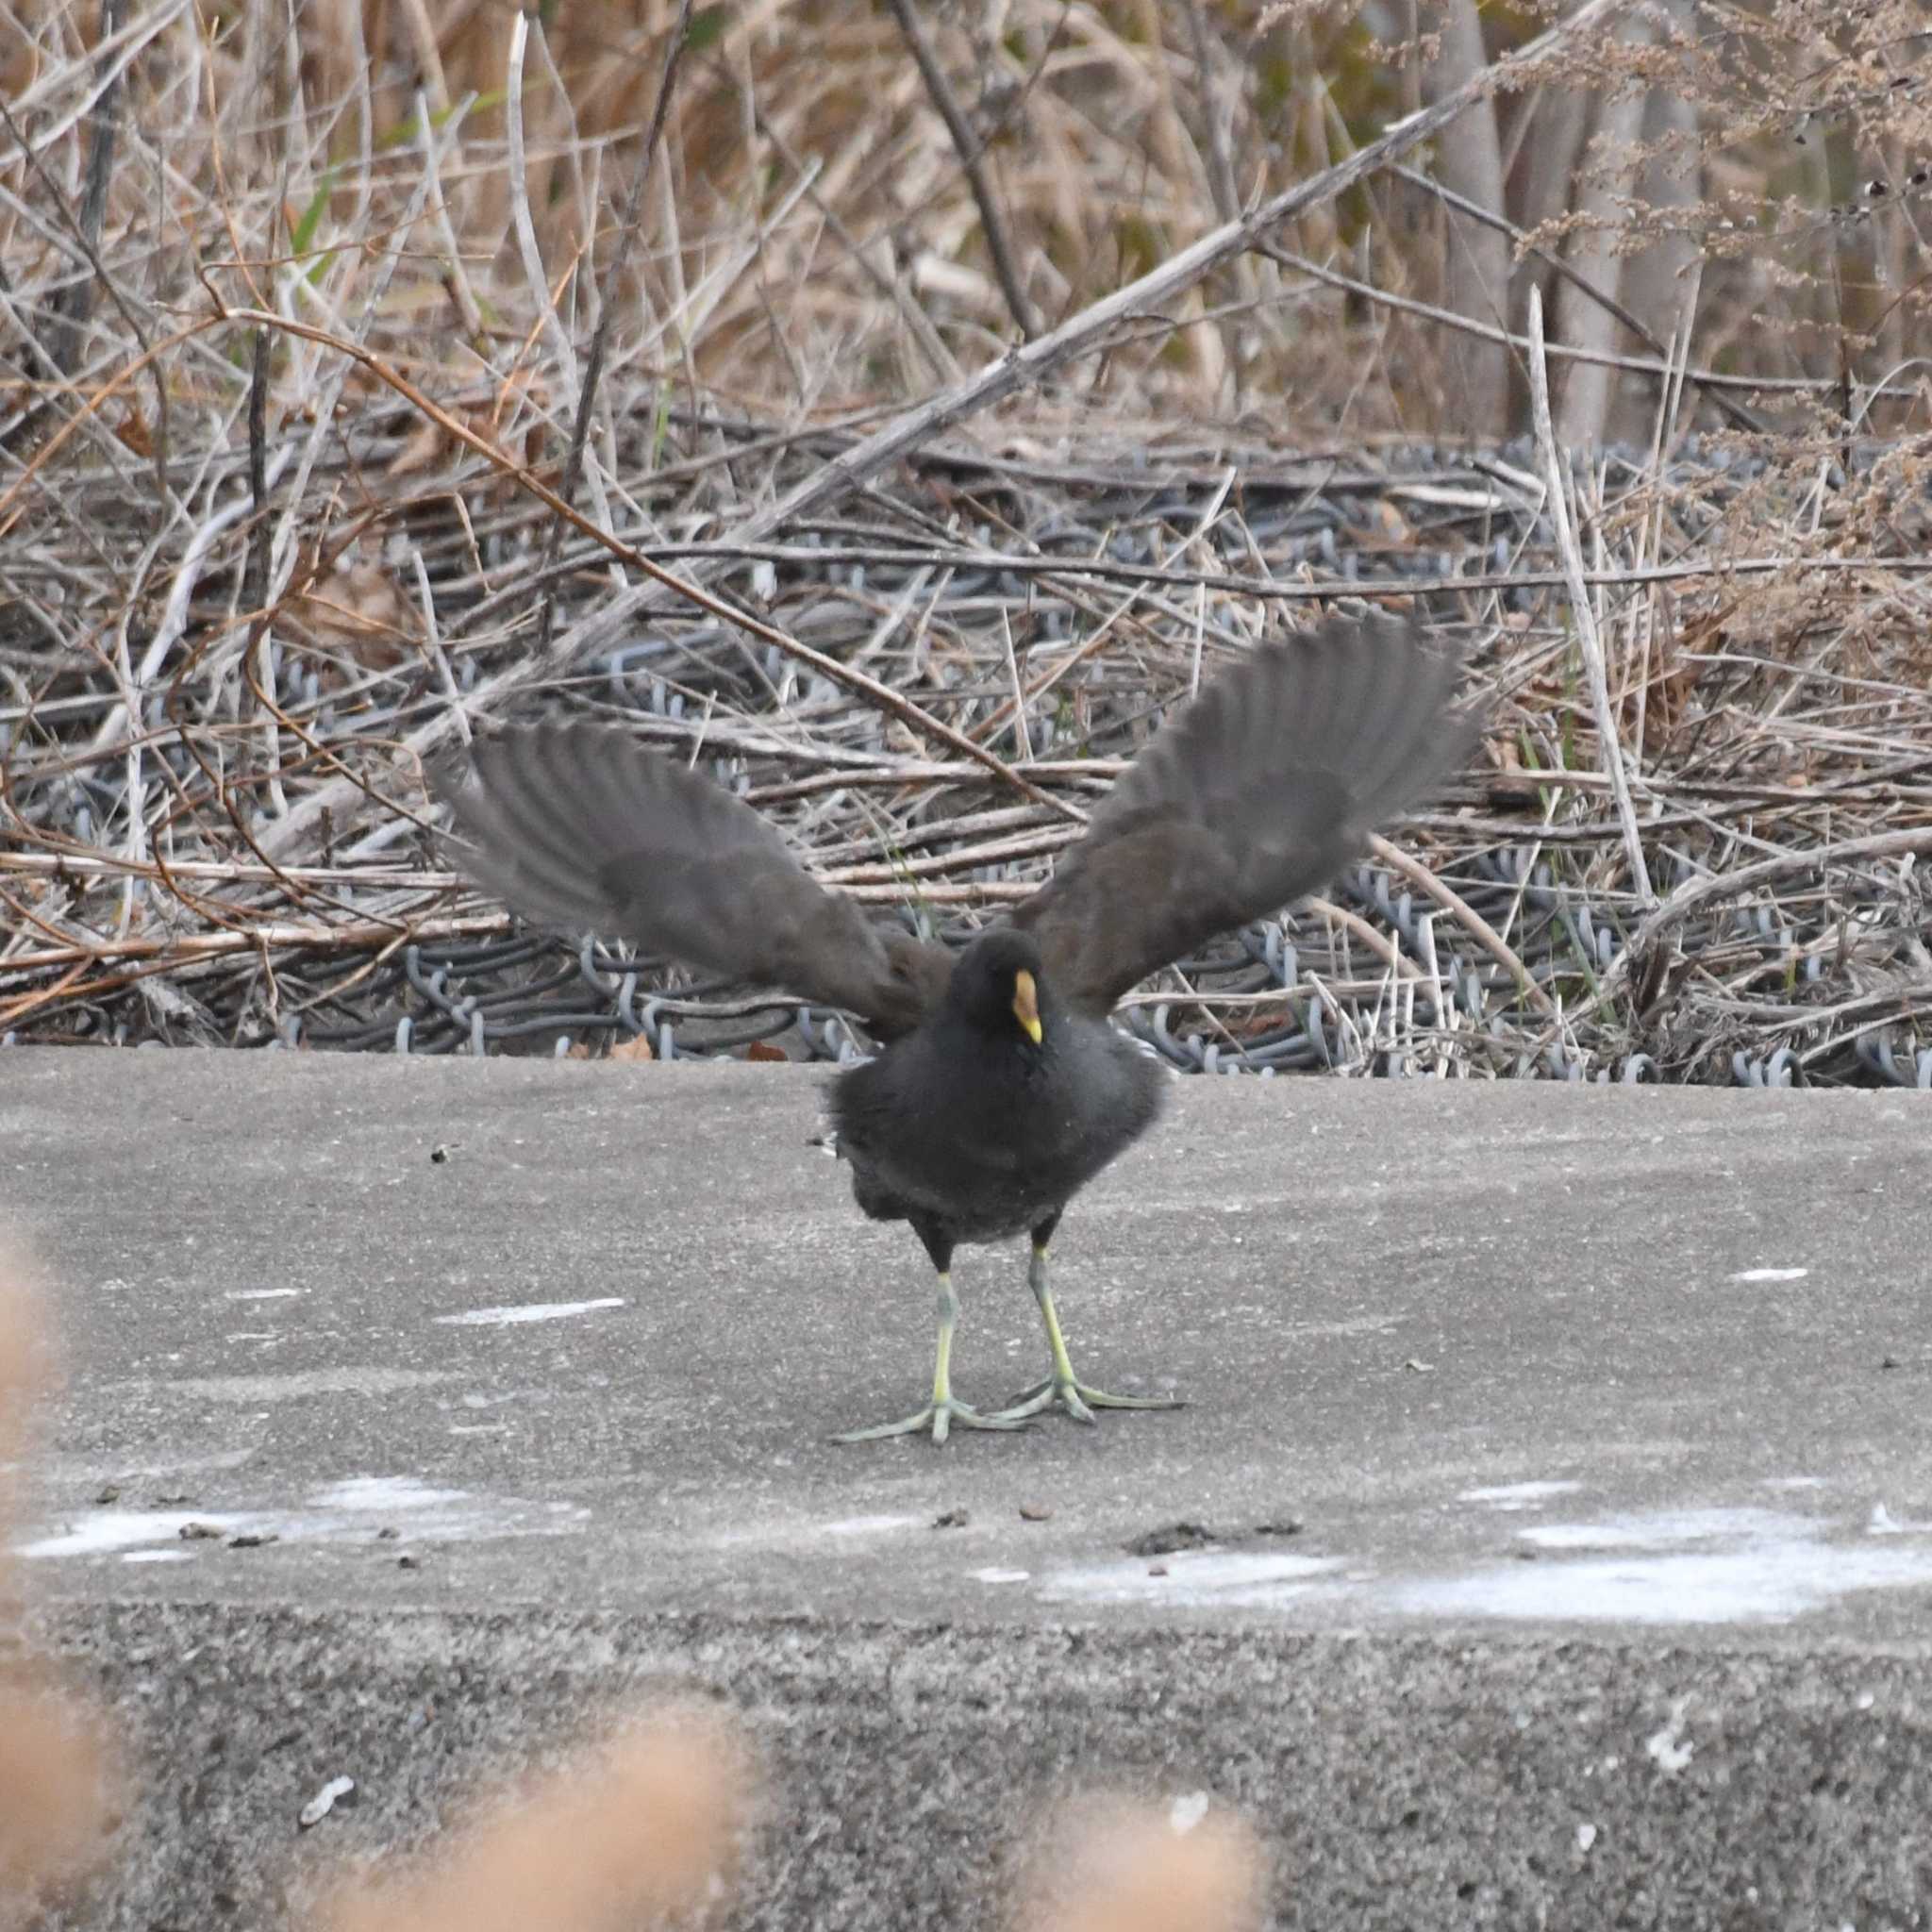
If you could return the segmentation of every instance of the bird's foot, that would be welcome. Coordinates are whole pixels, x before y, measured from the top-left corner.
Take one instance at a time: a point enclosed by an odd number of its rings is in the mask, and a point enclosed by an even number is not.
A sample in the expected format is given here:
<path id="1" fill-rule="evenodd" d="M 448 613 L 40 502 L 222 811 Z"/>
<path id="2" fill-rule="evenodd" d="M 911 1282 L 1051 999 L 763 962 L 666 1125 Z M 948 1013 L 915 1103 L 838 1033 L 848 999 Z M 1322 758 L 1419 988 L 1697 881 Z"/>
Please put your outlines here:
<path id="1" fill-rule="evenodd" d="M 1058 1405 L 1074 1420 L 1091 1424 L 1097 1421 L 1093 1411 L 1098 1408 L 1158 1410 L 1185 1407 L 1183 1399 L 1176 1397 L 1134 1397 L 1114 1395 L 1081 1383 L 1071 1376 L 1054 1375 L 1017 1395 L 1009 1405 L 985 1419 L 1005 1425 L 1013 1425 Z"/>
<path id="2" fill-rule="evenodd" d="M 935 1446 L 945 1442 L 951 1426 L 995 1431 L 1012 1431 L 1026 1427 L 1025 1418 L 1007 1415 L 983 1414 L 969 1405 L 949 1396 L 929 1404 L 916 1413 L 899 1421 L 836 1434 L 831 1440 L 841 1443 L 858 1443 L 922 1432 L 929 1427 Z"/>

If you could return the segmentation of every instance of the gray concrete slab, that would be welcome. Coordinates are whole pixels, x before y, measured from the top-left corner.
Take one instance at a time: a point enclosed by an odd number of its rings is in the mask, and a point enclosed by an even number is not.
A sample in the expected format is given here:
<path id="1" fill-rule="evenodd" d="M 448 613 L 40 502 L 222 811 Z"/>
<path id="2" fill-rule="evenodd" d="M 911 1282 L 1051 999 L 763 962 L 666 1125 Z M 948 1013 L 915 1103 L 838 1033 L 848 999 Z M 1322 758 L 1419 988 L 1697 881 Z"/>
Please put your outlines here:
<path id="1" fill-rule="evenodd" d="M 828 1433 L 914 1407 L 930 1366 L 930 1287 L 909 1233 L 862 1223 L 814 1135 L 822 1075 L 784 1068 L 13 1051 L 0 1055 L 0 1200 L 54 1273 L 72 1376 L 38 1471 L 27 1564 L 58 1639 L 136 1715 L 169 1789 L 214 1804 L 220 1833 L 148 1803 L 146 1852 L 91 1909 L 116 1925 L 231 1899 L 229 1924 L 265 1911 L 306 1785 L 348 1769 L 374 1793 L 337 1839 L 369 1845 L 418 1828 L 464 1766 L 525 1751 L 639 1684 L 692 1679 L 736 1698 L 773 1746 L 785 1796 L 753 1893 L 760 1924 L 985 1924 L 988 1862 L 1035 1796 L 1094 1766 L 1152 1789 L 1201 1789 L 1255 1810 L 1291 1870 L 1281 1924 L 1917 1924 L 1931 1787 L 1932 1503 L 1924 1233 L 1932 1113 L 1923 1096 L 1204 1080 L 1176 1083 L 1170 1120 L 1074 1207 L 1057 1243 L 1058 1298 L 1082 1374 L 1122 1392 L 1179 1390 L 1190 1408 L 988 1437 L 841 1448 Z M 1000 1400 L 1039 1371 L 1023 1249 L 967 1252 L 955 1380 L 970 1400 Z"/>

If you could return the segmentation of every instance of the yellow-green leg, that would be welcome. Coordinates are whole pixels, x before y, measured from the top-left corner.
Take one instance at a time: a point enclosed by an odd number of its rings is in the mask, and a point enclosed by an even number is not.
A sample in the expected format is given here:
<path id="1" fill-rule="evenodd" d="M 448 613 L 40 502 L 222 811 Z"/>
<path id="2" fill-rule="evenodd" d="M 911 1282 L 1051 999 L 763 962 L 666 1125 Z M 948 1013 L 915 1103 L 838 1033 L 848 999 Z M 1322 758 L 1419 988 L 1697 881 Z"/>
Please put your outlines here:
<path id="1" fill-rule="evenodd" d="M 941 1267 L 938 1276 L 938 1337 L 931 1401 L 918 1412 L 900 1421 L 841 1433 L 833 1440 L 847 1443 L 868 1441 L 918 1432 L 929 1426 L 934 1444 L 943 1444 L 953 1424 L 968 1428 L 1008 1431 L 1024 1427 L 1024 1419 L 985 1415 L 953 1396 L 950 1390 L 950 1359 L 952 1341 L 958 1318 L 958 1302 L 947 1267 Z"/>
<path id="2" fill-rule="evenodd" d="M 1048 1284 L 1047 1248 L 1058 1221 L 1057 1217 L 1035 1230 L 1028 1281 L 1041 1311 L 1050 1348 L 1051 1373 L 1048 1378 L 1025 1391 L 988 1420 L 1011 1423 L 1024 1420 L 1056 1405 L 1075 1420 L 1092 1424 L 1094 1408 L 1158 1409 L 1184 1407 L 1179 1398 L 1147 1398 L 1116 1396 L 1081 1383 L 1074 1374 Z"/>

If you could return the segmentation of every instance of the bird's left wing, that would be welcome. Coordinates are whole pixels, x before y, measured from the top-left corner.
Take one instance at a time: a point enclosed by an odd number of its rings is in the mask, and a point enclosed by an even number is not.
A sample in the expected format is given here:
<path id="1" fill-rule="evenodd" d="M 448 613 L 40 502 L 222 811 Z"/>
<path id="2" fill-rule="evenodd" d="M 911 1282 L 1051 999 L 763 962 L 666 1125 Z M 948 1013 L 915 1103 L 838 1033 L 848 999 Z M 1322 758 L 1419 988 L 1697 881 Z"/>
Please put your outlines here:
<path id="1" fill-rule="evenodd" d="M 691 965 L 858 1013 L 886 1039 L 913 1027 L 938 999 L 950 963 L 943 949 L 874 928 L 856 901 L 818 884 L 802 869 L 774 827 L 742 801 L 613 726 L 575 722 L 518 726 L 475 744 L 468 781 L 439 774 L 438 786 L 470 846 L 464 864 L 480 885 L 538 924 L 626 939 Z"/>
<path id="2" fill-rule="evenodd" d="M 1467 758 L 1479 734 L 1479 717 L 1452 706 L 1460 666 L 1413 625 L 1341 620 L 1259 645 L 1215 678 L 1158 733 L 1108 793 L 1083 838 L 1061 858 L 1052 881 L 1015 909 L 1013 924 L 1034 933 L 1059 995 L 1085 1011 L 1103 1013 L 1145 976 L 1220 933 L 1273 912 L 1325 882 L 1378 825 L 1415 801 Z"/>

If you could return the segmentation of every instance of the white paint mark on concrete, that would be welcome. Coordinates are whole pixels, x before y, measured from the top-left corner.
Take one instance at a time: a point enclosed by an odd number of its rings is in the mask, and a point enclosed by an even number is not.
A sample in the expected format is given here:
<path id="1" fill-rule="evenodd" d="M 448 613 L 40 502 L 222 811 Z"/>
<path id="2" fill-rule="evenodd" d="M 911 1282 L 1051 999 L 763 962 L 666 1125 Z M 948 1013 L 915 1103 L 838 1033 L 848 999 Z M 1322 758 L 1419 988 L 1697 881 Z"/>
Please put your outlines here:
<path id="1" fill-rule="evenodd" d="M 434 1488 L 414 1477 L 364 1475 L 325 1486 L 308 1498 L 304 1510 L 321 1513 L 291 1517 L 284 1537 L 361 1541 L 387 1528 L 404 1527 L 414 1543 L 474 1541 L 518 1535 L 550 1535 L 573 1531 L 590 1519 L 590 1509 L 570 1503 L 483 1495 L 461 1490 Z"/>
<path id="2" fill-rule="evenodd" d="M 178 1378 L 152 1376 L 114 1385 L 96 1392 L 111 1393 L 115 1387 L 136 1391 L 146 1399 L 158 1388 L 173 1395 L 253 1406 L 337 1394 L 378 1396 L 458 1380 L 458 1371 L 404 1369 L 372 1365 L 349 1365 L 339 1368 L 274 1374 L 242 1374 Z"/>
<path id="3" fill-rule="evenodd" d="M 61 1531 L 18 1546 L 17 1555 L 29 1558 L 103 1556 L 179 1540 L 181 1529 L 190 1523 L 205 1523 L 227 1534 L 254 1525 L 253 1519 L 197 1510 L 140 1510 L 105 1507 L 89 1511 Z"/>
<path id="4" fill-rule="evenodd" d="M 127 1551 L 121 1556 L 120 1560 L 125 1563 L 159 1563 L 192 1561 L 192 1554 L 188 1549 L 149 1548 Z"/>
<path id="5" fill-rule="evenodd" d="M 929 1519 L 918 1516 L 899 1514 L 871 1514 L 839 1520 L 824 1525 L 824 1533 L 834 1536 L 854 1537 L 875 1535 L 902 1529 L 922 1527 Z"/>
<path id="6" fill-rule="evenodd" d="M 974 1580 L 995 1585 L 1026 1582 L 1029 1578 L 1030 1573 L 1024 1570 L 991 1567 L 974 1571 L 970 1574 Z"/>
<path id="7" fill-rule="evenodd" d="M 1903 1537 L 1879 1544 L 1828 1540 L 1829 1524 L 1758 1509 L 1670 1511 L 1591 1525 L 1555 1525 L 1521 1533 L 1524 1542 L 1579 1555 L 1566 1559 L 1499 1564 L 1461 1574 L 1370 1586 L 1371 1601 L 1400 1613 L 1437 1617 L 1658 1625 L 1786 1623 L 1827 1607 L 1848 1595 L 1877 1590 L 1921 1589 L 1932 1584 L 1932 1541 Z"/>
<path id="8" fill-rule="evenodd" d="M 321 1509 L 363 1512 L 398 1512 L 431 1508 L 471 1500 L 465 1491 L 433 1489 L 412 1476 L 358 1476 L 329 1485 L 315 1492 L 310 1505 Z"/>
<path id="9" fill-rule="evenodd" d="M 1309 1593 L 1323 1581 L 1335 1578 L 1347 1567 L 1347 1559 L 1266 1553 L 1177 1552 L 1151 1564 L 1144 1558 L 1130 1558 L 1058 1571 L 1043 1580 L 1041 1593 L 1047 1600 L 1095 1603 L 1156 1603 L 1191 1607 L 1277 1607 Z"/>
<path id="10" fill-rule="evenodd" d="M 1536 1507 L 1557 1497 L 1580 1491 L 1582 1485 L 1579 1481 L 1565 1479 L 1541 1479 L 1472 1489 L 1459 1493 L 1458 1501 L 1485 1505 L 1500 1511 L 1512 1512 Z"/>
<path id="11" fill-rule="evenodd" d="M 1577 1825 L 1575 1829 L 1575 1842 L 1579 1853 L 1587 1856 L 1593 1847 L 1598 1836 L 1598 1828 L 1594 1824 L 1585 1823 Z"/>
<path id="12" fill-rule="evenodd" d="M 1740 1539 L 1806 1536 L 1813 1527 L 1812 1519 L 1753 1507 L 1710 1507 L 1655 1511 L 1611 1517 L 1595 1523 L 1541 1524 L 1519 1531 L 1520 1540 L 1542 1550 L 1574 1550 L 1668 1549 L 1683 1545 Z"/>
<path id="13" fill-rule="evenodd" d="M 295 1297 L 303 1293 L 301 1290 L 290 1287 L 264 1288 L 263 1289 L 229 1291 L 225 1297 L 229 1301 L 253 1302 Z"/>
<path id="14" fill-rule="evenodd" d="M 465 1491 L 434 1489 L 413 1477 L 359 1476 L 324 1487 L 292 1510 L 234 1512 L 94 1508 L 60 1529 L 20 1546 L 18 1554 L 27 1558 L 96 1557 L 141 1552 L 140 1561 L 221 1550 L 225 1539 L 241 1534 L 294 1541 L 359 1543 L 372 1540 L 382 1530 L 405 1525 L 412 1541 L 420 1543 L 472 1541 L 519 1535 L 551 1535 L 574 1531 L 590 1519 L 590 1510 L 573 1504 L 478 1495 Z M 191 1522 L 219 1530 L 220 1538 L 196 1539 L 190 1548 L 180 1547 L 180 1530 Z"/>
<path id="15" fill-rule="evenodd" d="M 607 1297 L 586 1301 L 488 1307 L 433 1318 L 441 1325 L 503 1326 L 519 1325 L 575 1317 L 604 1309 L 627 1306 L 625 1298 Z"/>
<path id="16" fill-rule="evenodd" d="M 1330 1322 L 1293 1322 L 1280 1324 L 1284 1334 L 1292 1339 L 1347 1339 L 1362 1335 L 1373 1336 L 1386 1334 L 1396 1325 L 1399 1316 L 1391 1312 L 1379 1315 L 1371 1314 Z M 1268 1304 L 1250 1310 L 1258 1316 L 1271 1317 L 1277 1304 Z"/>
<path id="17" fill-rule="evenodd" d="M 1732 1282 L 1747 1284 L 1794 1281 L 1807 1277 L 1810 1271 L 1806 1267 L 1760 1267 L 1739 1272 L 1728 1277 Z"/>
<path id="18" fill-rule="evenodd" d="M 1866 1524 L 1866 1533 L 1874 1536 L 1923 1536 L 1932 1530 L 1932 1524 L 1918 1520 L 1899 1519 L 1882 1502 L 1874 1505 Z"/>
<path id="19" fill-rule="evenodd" d="M 1763 1479 L 1761 1487 L 1776 1491 L 1787 1492 L 1821 1491 L 1827 1486 L 1824 1478 L 1809 1475 L 1794 1475 Z"/>

